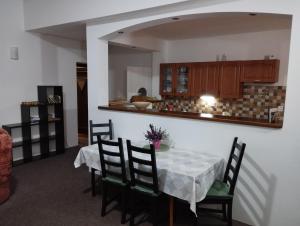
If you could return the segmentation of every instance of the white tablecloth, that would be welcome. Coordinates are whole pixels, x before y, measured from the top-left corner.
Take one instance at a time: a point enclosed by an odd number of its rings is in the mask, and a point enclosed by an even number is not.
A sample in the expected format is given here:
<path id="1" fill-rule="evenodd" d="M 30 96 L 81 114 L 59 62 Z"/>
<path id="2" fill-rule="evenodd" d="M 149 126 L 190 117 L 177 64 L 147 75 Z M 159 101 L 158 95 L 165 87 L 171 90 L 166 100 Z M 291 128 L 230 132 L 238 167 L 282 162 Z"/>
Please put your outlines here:
<path id="1" fill-rule="evenodd" d="M 175 148 L 170 148 L 168 151 L 156 152 L 157 170 L 158 170 L 159 188 L 162 192 L 180 199 L 188 201 L 190 204 L 190 209 L 196 214 L 196 203 L 204 199 L 208 191 L 215 179 L 222 179 L 224 164 L 224 159 L 218 156 L 208 153 L 201 152 L 201 150 L 187 150 Z M 77 168 L 84 164 L 95 169 L 99 170 L 101 169 L 98 148 L 97 144 L 93 145 L 87 146 L 81 148 L 74 162 L 74 166 Z M 124 152 L 126 161 L 128 159 L 127 154 L 126 145 L 124 145 Z"/>

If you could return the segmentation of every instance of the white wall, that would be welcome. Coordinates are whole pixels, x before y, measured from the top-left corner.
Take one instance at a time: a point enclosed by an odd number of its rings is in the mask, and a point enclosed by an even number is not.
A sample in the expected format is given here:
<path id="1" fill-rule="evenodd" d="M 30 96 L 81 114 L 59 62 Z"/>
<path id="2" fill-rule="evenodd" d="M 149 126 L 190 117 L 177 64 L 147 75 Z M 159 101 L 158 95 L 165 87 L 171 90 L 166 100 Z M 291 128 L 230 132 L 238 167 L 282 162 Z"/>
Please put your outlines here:
<path id="1" fill-rule="evenodd" d="M 152 68 L 150 67 L 137 67 L 135 67 L 131 66 L 127 67 L 127 100 L 130 100 L 133 95 L 137 95 L 140 88 L 145 88 L 147 92 L 147 96 L 152 96 Z"/>
<path id="2" fill-rule="evenodd" d="M 297 103 L 299 94 L 300 80 L 299 74 L 300 68 L 299 62 L 300 54 L 300 23 L 299 2 L 290 0 L 283 2 L 279 0 L 272 1 L 272 8 L 269 0 L 240 0 L 238 1 L 228 1 L 210 6 L 201 7 L 201 6 L 186 10 L 179 8 L 177 12 L 147 15 L 132 19 L 128 19 L 124 16 L 123 21 L 87 26 L 87 39 L 89 74 L 89 118 L 98 121 L 105 121 L 112 117 L 116 136 L 129 137 L 136 139 L 142 139 L 145 130 L 150 122 L 157 124 L 167 129 L 177 146 L 188 148 L 201 148 L 208 149 L 213 153 L 220 154 L 227 158 L 233 137 L 238 136 L 247 143 L 246 155 L 244 160 L 237 187 L 237 191 L 234 201 L 234 218 L 253 225 L 266 226 L 280 226 L 284 225 L 295 226 L 300 225 L 300 219 L 299 215 L 300 203 L 296 197 L 300 197 L 299 182 L 296 175 L 300 170 L 299 160 L 300 156 L 300 146 L 297 138 L 300 122 L 298 114 L 300 107 Z M 103 111 L 96 110 L 98 105 L 106 105 L 108 101 L 107 41 L 98 39 L 114 31 L 130 26 L 167 17 L 200 13 L 223 12 L 248 12 L 250 11 L 289 14 L 293 14 L 293 21 L 288 71 L 286 108 L 284 125 L 282 129 L 274 129 L 200 121 L 134 114 Z"/>
<path id="3" fill-rule="evenodd" d="M 168 41 L 167 46 L 168 50 L 167 54 L 168 62 L 176 62 L 215 61 L 218 54 L 221 58 L 222 54 L 226 54 L 228 60 L 247 60 L 264 59 L 264 55 L 274 55 L 276 59 L 280 59 L 280 70 L 278 83 L 273 85 L 285 85 L 287 80 L 287 74 L 289 53 L 290 41 L 290 30 L 274 30 L 270 31 L 266 31 L 221 36 L 184 40 Z"/>
<path id="4" fill-rule="evenodd" d="M 77 111 L 77 89 L 76 66 L 76 62 L 86 62 L 86 53 L 85 48 L 82 43 L 68 39 L 64 39 L 51 36 L 43 36 L 42 39 L 48 43 L 55 53 L 56 62 L 54 64 L 46 66 L 50 68 L 58 68 L 56 73 L 58 77 L 57 83 L 63 86 L 64 98 L 65 129 L 66 133 L 66 146 L 69 147 L 75 146 L 78 144 Z M 50 57 L 45 51 L 44 55 L 48 55 L 47 58 Z M 44 64 L 46 65 L 49 63 L 45 62 Z"/>
<path id="5" fill-rule="evenodd" d="M 133 0 L 122 1 L 116 0 L 92 0 L 78 1 L 74 2 L 73 0 L 24 0 L 25 20 L 25 25 L 26 29 L 33 29 L 78 21 L 85 20 L 89 20 L 109 16 L 111 15 L 137 11 L 138 10 L 150 8 L 165 5 L 181 2 L 188 1 L 186 0 L 153 0 L 149 1 Z"/>
<path id="6" fill-rule="evenodd" d="M 63 85 L 64 89 L 65 106 L 66 146 L 72 146 L 77 145 L 77 135 L 75 136 L 77 129 L 77 113 L 75 114 L 77 105 L 76 94 L 76 61 L 85 61 L 84 51 L 82 49 L 81 43 L 74 41 L 48 36 L 42 36 L 24 31 L 23 8 L 22 0 L 7 0 L 0 3 L 0 25 L 1 29 L 0 42 L 0 63 L 1 71 L 0 75 L 1 79 L 0 86 L 0 125 L 19 122 L 21 121 L 20 104 L 23 101 L 28 101 L 37 100 L 37 85 Z M 19 60 L 13 60 L 9 59 L 9 47 L 14 46 L 19 47 Z"/>
<path id="7" fill-rule="evenodd" d="M 110 45 L 109 50 L 109 98 L 110 100 L 122 98 L 126 99 L 127 95 L 127 67 L 129 66 L 152 67 L 152 54 L 153 53 L 124 47 Z"/>

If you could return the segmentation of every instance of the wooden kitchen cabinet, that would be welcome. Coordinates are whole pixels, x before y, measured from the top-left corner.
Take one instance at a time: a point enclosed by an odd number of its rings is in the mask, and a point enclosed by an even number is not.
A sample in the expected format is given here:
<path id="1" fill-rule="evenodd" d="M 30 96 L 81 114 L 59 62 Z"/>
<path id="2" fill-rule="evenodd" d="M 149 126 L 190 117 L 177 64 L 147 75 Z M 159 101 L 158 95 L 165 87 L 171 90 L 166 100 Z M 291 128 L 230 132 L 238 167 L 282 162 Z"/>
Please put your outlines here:
<path id="1" fill-rule="evenodd" d="M 181 63 L 179 64 L 175 63 L 173 64 L 161 64 L 160 67 L 160 95 L 165 96 L 190 96 L 191 92 L 191 65 L 189 64 Z"/>
<path id="2" fill-rule="evenodd" d="M 187 97 L 185 96 L 190 96 L 191 92 L 191 64 L 187 64 L 181 63 L 183 64 L 175 64 L 175 68 L 174 73 L 175 71 L 174 80 L 174 95 L 177 96 L 182 96 Z"/>
<path id="3" fill-rule="evenodd" d="M 160 67 L 160 95 L 164 96 L 165 95 L 173 95 L 174 91 L 174 64 L 161 64 Z"/>
<path id="4" fill-rule="evenodd" d="M 219 64 L 216 62 L 208 62 L 204 63 L 196 63 L 192 64 L 191 68 L 192 74 L 191 72 L 192 77 L 191 94 L 192 96 L 211 95 L 217 97 L 219 94 Z"/>
<path id="5" fill-rule="evenodd" d="M 223 98 L 237 98 L 241 97 L 242 93 L 242 86 L 240 76 L 241 78 L 240 70 L 241 72 L 241 66 L 239 62 L 233 62 L 221 62 L 220 67 L 220 97 Z"/>
<path id="6" fill-rule="evenodd" d="M 162 64 L 161 63 L 160 74 L 161 72 L 160 83 L 160 94 L 163 96 L 180 96 L 187 97 L 191 96 L 198 97 L 205 94 L 223 98 L 240 98 L 242 95 L 242 82 L 255 83 L 274 83 L 278 81 L 279 67 L 279 60 L 251 60 L 249 61 L 230 61 L 208 62 Z"/>
<path id="7" fill-rule="evenodd" d="M 278 81 L 279 69 L 279 60 L 253 60 L 249 61 L 242 61 L 241 64 L 241 80 L 242 82 L 255 83 L 274 83 Z"/>

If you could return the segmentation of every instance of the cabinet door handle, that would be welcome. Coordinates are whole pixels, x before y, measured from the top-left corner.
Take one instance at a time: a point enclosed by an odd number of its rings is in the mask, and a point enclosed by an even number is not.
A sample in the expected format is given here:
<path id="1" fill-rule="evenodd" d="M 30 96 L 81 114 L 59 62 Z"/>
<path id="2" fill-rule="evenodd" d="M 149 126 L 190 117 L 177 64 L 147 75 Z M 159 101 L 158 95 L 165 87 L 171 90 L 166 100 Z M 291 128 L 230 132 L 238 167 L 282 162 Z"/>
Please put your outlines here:
<path id="1" fill-rule="evenodd" d="M 260 82 L 262 80 L 257 79 L 259 80 L 254 80 L 254 82 Z"/>

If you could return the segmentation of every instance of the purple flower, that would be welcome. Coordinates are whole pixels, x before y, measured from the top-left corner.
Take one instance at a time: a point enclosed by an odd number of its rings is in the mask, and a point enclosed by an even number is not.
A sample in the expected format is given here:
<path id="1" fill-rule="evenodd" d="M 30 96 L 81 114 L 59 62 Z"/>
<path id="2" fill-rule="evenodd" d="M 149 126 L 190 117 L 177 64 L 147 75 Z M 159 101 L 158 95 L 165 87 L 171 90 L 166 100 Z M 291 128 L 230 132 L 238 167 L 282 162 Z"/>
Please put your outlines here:
<path id="1" fill-rule="evenodd" d="M 150 129 L 151 130 L 147 130 L 145 134 L 145 136 L 146 140 L 153 141 L 159 141 L 163 139 L 166 139 L 167 138 L 167 134 L 165 130 L 162 130 L 160 127 L 159 129 L 156 127 L 152 125 L 154 124 L 151 124 L 149 125 Z"/>

